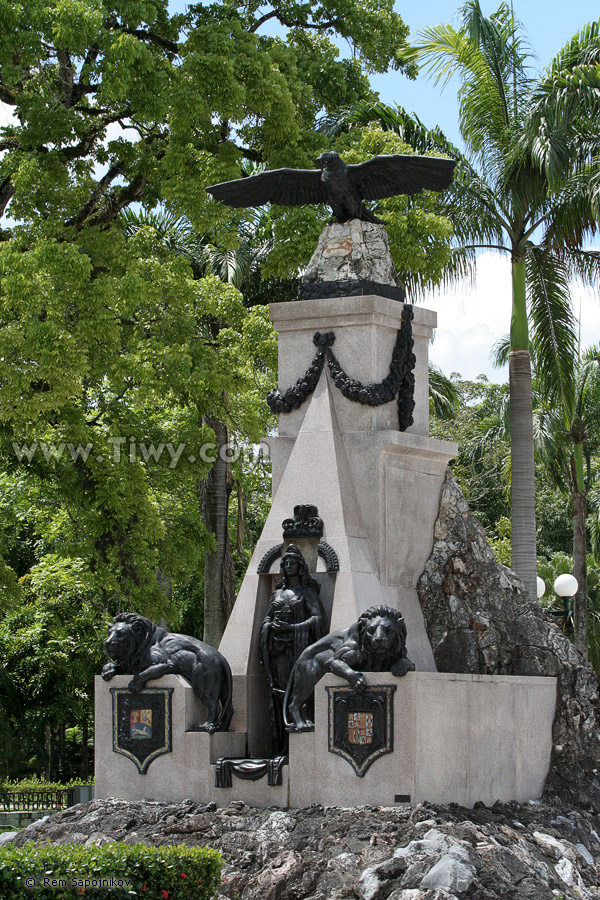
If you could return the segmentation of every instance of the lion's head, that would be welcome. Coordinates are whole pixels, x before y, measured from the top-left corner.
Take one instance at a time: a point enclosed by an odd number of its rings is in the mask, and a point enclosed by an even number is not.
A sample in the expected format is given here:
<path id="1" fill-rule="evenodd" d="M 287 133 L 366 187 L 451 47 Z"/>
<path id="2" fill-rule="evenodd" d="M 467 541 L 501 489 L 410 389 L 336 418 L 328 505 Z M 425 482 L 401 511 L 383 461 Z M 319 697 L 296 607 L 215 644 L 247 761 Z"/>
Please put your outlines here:
<path id="1" fill-rule="evenodd" d="M 155 625 L 148 619 L 136 613 L 127 612 L 117 615 L 109 626 L 107 639 L 104 645 L 105 651 L 109 658 L 114 660 L 126 671 L 135 673 L 144 657 L 147 649 L 152 641 Z"/>
<path id="2" fill-rule="evenodd" d="M 405 653 L 407 631 L 403 616 L 398 610 L 385 606 L 376 606 L 368 609 L 360 616 L 357 623 L 359 644 L 368 662 L 371 671 L 386 671 L 392 668 L 393 664 Z"/>

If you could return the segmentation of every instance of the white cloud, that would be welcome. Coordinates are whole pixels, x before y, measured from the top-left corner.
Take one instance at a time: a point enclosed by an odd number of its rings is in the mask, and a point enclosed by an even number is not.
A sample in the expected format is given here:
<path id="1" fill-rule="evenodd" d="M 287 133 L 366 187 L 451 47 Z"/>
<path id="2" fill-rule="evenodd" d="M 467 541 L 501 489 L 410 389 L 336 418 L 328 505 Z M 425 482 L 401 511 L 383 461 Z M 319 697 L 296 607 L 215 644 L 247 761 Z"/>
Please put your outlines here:
<path id="1" fill-rule="evenodd" d="M 490 350 L 497 339 L 509 332 L 512 300 L 510 262 L 508 255 L 491 252 L 481 253 L 477 260 L 477 274 L 473 286 L 467 280 L 445 290 L 432 292 L 425 297 L 423 306 L 438 312 L 438 326 L 434 340 L 430 348 L 430 359 L 446 373 L 459 372 L 463 377 L 471 380 L 484 373 L 493 382 L 504 382 L 508 376 L 507 370 L 494 368 L 489 358 Z M 576 317 L 581 319 L 581 342 L 584 347 L 600 341 L 600 297 L 590 289 L 574 284 L 572 288 L 573 307 Z"/>

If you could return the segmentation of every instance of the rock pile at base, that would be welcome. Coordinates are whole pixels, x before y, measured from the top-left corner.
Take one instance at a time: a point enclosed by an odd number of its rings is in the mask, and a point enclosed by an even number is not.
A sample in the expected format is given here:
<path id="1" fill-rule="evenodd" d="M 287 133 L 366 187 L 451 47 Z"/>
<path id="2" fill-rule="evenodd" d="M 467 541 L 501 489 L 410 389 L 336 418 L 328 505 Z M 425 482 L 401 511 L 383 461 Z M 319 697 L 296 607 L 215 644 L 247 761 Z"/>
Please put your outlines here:
<path id="1" fill-rule="evenodd" d="M 514 572 L 496 562 L 480 522 L 472 513 L 453 475 L 448 472 L 442 491 L 439 516 L 435 525 L 433 550 L 417 586 L 418 593 L 437 668 L 442 672 L 544 676 L 556 676 L 558 680 L 557 709 L 553 729 L 554 767 L 586 760 L 600 760 L 598 688 L 598 677 L 547 613 L 535 602 L 531 601 L 523 584 Z M 591 787 L 600 799 L 597 776 Z"/>
<path id="2" fill-rule="evenodd" d="M 30 841 L 90 845 L 112 841 L 153 845 L 180 844 L 215 847 L 226 860 L 218 900 L 453 900 L 598 900 L 600 896 L 600 817 L 554 802 L 500 805 L 472 809 L 430 806 L 350 809 L 314 807 L 292 811 L 252 809 L 237 801 L 222 810 L 188 801 L 177 804 L 99 800 L 63 811 L 20 833 L 14 844 Z"/>

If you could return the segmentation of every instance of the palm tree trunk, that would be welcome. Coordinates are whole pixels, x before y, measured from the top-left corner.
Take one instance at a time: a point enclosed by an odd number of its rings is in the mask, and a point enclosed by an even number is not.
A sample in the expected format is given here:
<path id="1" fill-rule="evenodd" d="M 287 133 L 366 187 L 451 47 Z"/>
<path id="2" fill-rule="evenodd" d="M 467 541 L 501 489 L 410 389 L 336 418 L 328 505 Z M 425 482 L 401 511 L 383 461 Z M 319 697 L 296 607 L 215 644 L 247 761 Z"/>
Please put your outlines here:
<path id="1" fill-rule="evenodd" d="M 214 550 L 206 554 L 204 576 L 204 641 L 214 647 L 218 646 L 234 602 L 235 576 L 228 527 L 229 498 L 232 488 L 231 467 L 221 450 L 228 443 L 228 431 L 225 424 L 215 419 L 208 418 L 204 421 L 215 433 L 217 448 L 217 457 L 203 485 L 202 498 L 203 516 L 207 528 L 214 536 L 216 544 Z"/>
<path id="2" fill-rule="evenodd" d="M 588 652 L 587 605 L 587 563 L 586 518 L 586 500 L 585 481 L 583 471 L 583 448 L 581 444 L 576 444 L 573 453 L 573 467 L 575 478 L 575 491 L 573 497 L 573 573 L 578 583 L 578 589 L 573 601 L 574 629 L 574 645 L 587 660 Z"/>
<path id="3" fill-rule="evenodd" d="M 525 584 L 532 600 L 536 600 L 536 539 L 533 432 L 531 368 L 528 337 L 525 284 L 525 258 L 520 258 L 512 263 L 513 303 L 511 326 L 511 349 L 509 360 L 511 451 L 511 565 Z"/>

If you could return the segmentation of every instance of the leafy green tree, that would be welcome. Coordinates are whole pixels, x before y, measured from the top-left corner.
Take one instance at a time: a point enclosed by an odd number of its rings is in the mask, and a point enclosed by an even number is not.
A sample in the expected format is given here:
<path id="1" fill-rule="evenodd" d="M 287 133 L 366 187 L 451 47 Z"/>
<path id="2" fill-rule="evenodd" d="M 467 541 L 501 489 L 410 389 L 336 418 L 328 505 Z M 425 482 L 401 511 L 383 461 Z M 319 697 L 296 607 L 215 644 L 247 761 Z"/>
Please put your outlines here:
<path id="1" fill-rule="evenodd" d="M 30 0 L 18 5 L 3 5 L 0 20 L 0 98 L 13 111 L 13 120 L 0 134 L 0 212 L 9 212 L 0 244 L 1 397 L 0 408 L 4 463 L 14 486 L 22 478 L 47 513 L 35 523 L 20 523 L 60 552 L 88 560 L 109 607 L 120 596 L 149 610 L 164 594 L 157 571 L 177 579 L 184 569 L 193 572 L 212 539 L 200 518 L 189 513 L 198 477 L 201 482 L 211 466 L 197 456 L 202 445 L 215 438 L 206 421 L 234 423 L 239 435 L 254 439 L 263 429 L 267 413 L 262 400 L 275 344 L 263 311 L 246 310 L 237 291 L 214 278 L 195 278 L 188 259 L 178 258 L 147 229 L 127 240 L 118 215 L 136 201 L 151 209 L 162 198 L 178 216 L 185 211 L 199 228 L 204 222 L 234 245 L 231 228 L 237 217 L 207 198 L 203 185 L 235 173 L 246 160 L 273 165 L 306 161 L 322 148 L 323 137 L 314 128 L 317 112 L 370 94 L 365 72 L 398 67 L 407 29 L 387 1 L 368 9 L 354 0 L 341 0 L 324 8 L 275 6 L 255 8 L 228 2 L 194 6 L 183 16 L 171 16 L 162 0 L 107 5 L 86 0 L 79 4 Z M 73 460 L 68 454 L 16 458 L 12 445 L 31 447 L 36 440 L 41 450 L 65 444 L 94 450 Z M 174 470 L 165 451 L 159 462 L 130 453 L 143 442 L 187 447 Z M 337 30 L 354 45 L 353 59 L 341 61 L 331 37 Z M 285 38 L 260 34 L 270 19 L 288 27 Z M 197 458 L 192 477 L 182 478 L 191 455 Z M 119 449 L 127 465 L 115 462 Z"/>
<path id="2" fill-rule="evenodd" d="M 464 380 L 454 372 L 451 378 L 456 396 L 455 416 L 449 419 L 446 415 L 440 416 L 434 407 L 432 411 L 431 430 L 432 436 L 457 441 L 459 448 L 458 456 L 453 465 L 453 471 L 472 510 L 482 522 L 488 537 L 492 541 L 506 536 L 506 530 L 498 531 L 498 523 L 511 514 L 508 500 L 509 476 L 509 445 L 506 428 L 508 385 L 491 384 L 484 375 L 474 381 Z"/>
<path id="3" fill-rule="evenodd" d="M 593 284 L 600 270 L 600 252 L 582 250 L 585 239 L 597 231 L 600 119 L 600 23 L 592 23 L 572 38 L 542 75 L 535 71 L 519 25 L 504 2 L 492 16 L 485 17 L 477 0 L 471 0 L 461 8 L 462 23 L 458 30 L 448 23 L 424 30 L 417 45 L 418 57 L 440 82 L 446 83 L 453 76 L 460 78 L 460 127 L 467 155 L 452 146 L 438 129 L 429 130 L 401 109 L 365 104 L 349 116 L 342 116 L 341 125 L 374 121 L 395 131 L 422 153 L 433 148 L 451 153 L 458 160 L 454 188 L 445 195 L 446 213 L 454 224 L 457 250 L 447 277 L 460 276 L 478 248 L 493 248 L 510 254 L 512 269 L 512 306 L 510 340 L 512 519 L 512 563 L 535 598 L 535 562 L 534 465 L 529 330 L 536 338 L 550 401 L 569 390 L 569 373 L 576 350 L 576 330 L 570 306 L 568 284 L 573 275 Z"/>
<path id="4" fill-rule="evenodd" d="M 100 666 L 107 621 L 106 611 L 101 608 L 91 575 L 81 561 L 73 561 L 48 554 L 22 581 L 21 604 L 0 621 L 0 681 L 10 686 L 3 696 L 5 736 L 3 762 L 10 775 L 24 773 L 32 766 L 50 778 L 55 774 L 67 778 L 64 736 L 66 722 L 78 722 L 83 735 L 88 735 L 89 711 L 93 701 L 94 675 Z M 57 757 L 53 768 L 50 753 L 50 736 L 54 730 L 60 736 Z M 87 768 L 86 747 L 81 746 L 82 770 Z"/>
<path id="5" fill-rule="evenodd" d="M 204 525 L 214 540 L 205 553 L 203 576 L 203 634 L 205 642 L 217 646 L 235 600 L 235 570 L 230 537 L 229 508 L 230 495 L 235 485 L 231 460 L 229 456 L 232 433 L 225 421 L 210 415 L 204 417 L 203 424 L 213 430 L 216 445 L 213 462 L 208 472 L 197 484 L 200 512 Z M 145 228 L 151 229 L 168 249 L 189 261 L 195 278 L 202 278 L 212 274 L 240 289 L 245 295 L 247 286 L 255 291 L 260 285 L 260 266 L 272 244 L 271 240 L 260 241 L 260 236 L 266 229 L 260 226 L 260 217 L 251 215 L 242 225 L 240 245 L 236 248 L 218 247 L 207 234 L 197 235 L 186 216 L 177 217 L 165 210 L 158 210 L 150 213 L 128 210 L 122 215 L 127 224 L 126 233 L 133 237 Z M 221 325 L 215 321 L 212 325 L 213 334 L 217 337 Z"/>

